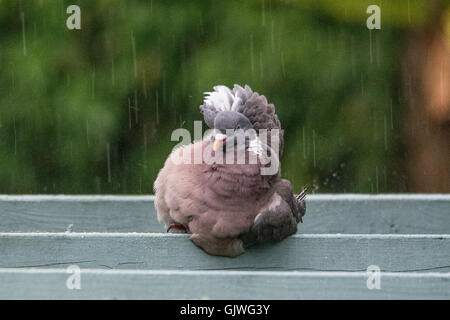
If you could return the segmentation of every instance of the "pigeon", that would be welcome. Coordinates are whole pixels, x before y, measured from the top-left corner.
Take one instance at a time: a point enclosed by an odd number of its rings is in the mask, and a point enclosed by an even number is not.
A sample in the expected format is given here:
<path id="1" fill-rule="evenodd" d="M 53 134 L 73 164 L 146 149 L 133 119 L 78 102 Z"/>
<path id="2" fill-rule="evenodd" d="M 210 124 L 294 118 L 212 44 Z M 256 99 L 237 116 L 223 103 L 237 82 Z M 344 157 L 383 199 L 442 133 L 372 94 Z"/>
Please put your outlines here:
<path id="1" fill-rule="evenodd" d="M 225 86 L 215 86 L 213 92 L 208 92 L 200 109 L 206 123 L 212 132 L 201 140 L 174 149 L 165 162 L 154 183 L 155 205 L 159 222 L 165 224 L 167 232 L 181 232 L 190 234 L 191 241 L 211 255 L 234 257 L 241 255 L 251 246 L 280 241 L 297 232 L 297 226 L 306 212 L 305 196 L 306 188 L 295 196 L 291 183 L 281 177 L 279 161 L 283 146 L 283 133 L 278 135 L 278 143 L 264 140 L 257 132 L 263 128 L 268 131 L 282 130 L 273 105 L 268 103 L 266 98 L 251 90 L 249 86 L 241 87 L 236 84 L 232 90 Z M 265 170 L 274 166 L 277 170 Z M 279 150 L 272 148 L 278 144 Z"/>

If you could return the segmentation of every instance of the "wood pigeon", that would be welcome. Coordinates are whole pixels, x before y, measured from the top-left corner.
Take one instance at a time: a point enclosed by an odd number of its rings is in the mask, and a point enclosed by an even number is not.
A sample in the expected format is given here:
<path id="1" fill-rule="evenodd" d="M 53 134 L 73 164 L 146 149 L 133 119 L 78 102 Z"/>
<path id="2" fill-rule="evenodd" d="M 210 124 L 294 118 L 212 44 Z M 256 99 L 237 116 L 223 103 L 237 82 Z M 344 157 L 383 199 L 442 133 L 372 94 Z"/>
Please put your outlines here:
<path id="1" fill-rule="evenodd" d="M 214 255 L 234 257 L 244 253 L 246 248 L 256 244 L 276 242 L 296 233 L 298 225 L 306 211 L 305 199 L 306 189 L 294 196 L 291 182 L 280 177 L 279 162 L 279 154 L 268 143 L 264 144 L 258 134 L 244 135 L 249 131 L 281 129 L 273 105 L 268 103 L 265 97 L 253 91 L 248 86 L 242 87 L 235 85 L 232 91 L 224 86 L 215 86 L 213 92 L 207 93 L 203 104 L 200 108 L 206 123 L 212 130 L 211 135 L 191 144 L 175 148 L 169 156 L 154 183 L 155 199 L 158 220 L 164 223 L 168 232 L 185 232 L 191 234 L 190 239 L 208 253 Z M 269 173 L 262 171 L 275 163 L 278 169 Z M 283 146 L 282 132 L 279 136 L 280 154 Z M 241 154 L 245 161 L 238 161 Z M 201 155 L 199 160 L 195 155 Z M 239 137 L 243 132 L 244 138 Z"/>

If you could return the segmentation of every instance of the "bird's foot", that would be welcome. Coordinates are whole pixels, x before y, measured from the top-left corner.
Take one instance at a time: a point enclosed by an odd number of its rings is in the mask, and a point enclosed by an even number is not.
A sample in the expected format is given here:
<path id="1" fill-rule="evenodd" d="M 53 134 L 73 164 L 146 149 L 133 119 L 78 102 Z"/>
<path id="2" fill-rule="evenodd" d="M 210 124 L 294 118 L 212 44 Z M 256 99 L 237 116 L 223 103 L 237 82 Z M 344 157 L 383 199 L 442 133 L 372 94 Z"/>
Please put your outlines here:
<path id="1" fill-rule="evenodd" d="M 181 224 L 177 223 L 173 223 L 168 227 L 167 232 L 168 232 L 173 229 L 182 232 L 187 233 L 191 233 L 191 232 L 188 225 Z"/>

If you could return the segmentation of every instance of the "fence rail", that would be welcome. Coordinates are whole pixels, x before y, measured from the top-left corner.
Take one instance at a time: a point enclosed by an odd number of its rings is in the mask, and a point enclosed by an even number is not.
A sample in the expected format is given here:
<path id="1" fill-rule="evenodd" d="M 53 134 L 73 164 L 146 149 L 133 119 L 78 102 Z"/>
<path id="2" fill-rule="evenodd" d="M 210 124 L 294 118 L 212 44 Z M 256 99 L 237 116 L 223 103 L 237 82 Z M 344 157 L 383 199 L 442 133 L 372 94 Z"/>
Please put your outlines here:
<path id="1" fill-rule="evenodd" d="M 226 258 L 207 255 L 190 241 L 188 235 L 164 233 L 164 227 L 157 222 L 152 196 L 0 196 L 0 299 L 178 299 L 183 298 L 206 299 L 450 299 L 450 195 L 310 195 L 307 199 L 307 214 L 299 228 L 299 233 L 277 244 L 254 247 L 238 258 Z M 80 268 L 81 289 L 70 290 L 65 283 L 71 275 L 66 268 L 74 265 Z M 372 265 L 380 268 L 380 288 L 371 290 L 367 286 L 367 268 Z"/>

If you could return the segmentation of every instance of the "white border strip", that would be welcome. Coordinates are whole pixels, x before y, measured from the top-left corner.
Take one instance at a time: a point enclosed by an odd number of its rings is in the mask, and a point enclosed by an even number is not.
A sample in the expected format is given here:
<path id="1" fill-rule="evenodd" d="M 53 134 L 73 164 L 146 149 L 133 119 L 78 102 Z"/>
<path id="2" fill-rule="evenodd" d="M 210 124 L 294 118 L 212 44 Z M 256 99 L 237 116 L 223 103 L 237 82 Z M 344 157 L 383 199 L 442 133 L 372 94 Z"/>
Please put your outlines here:
<path id="1" fill-rule="evenodd" d="M 150 202 L 154 201 L 154 195 L 73 195 L 0 195 L 0 201 L 20 201 L 25 202 L 54 201 L 68 202 L 79 201 L 90 202 L 107 201 Z M 346 201 L 389 200 L 443 200 L 450 201 L 450 194 L 312 194 L 307 196 L 307 201 Z"/>
<path id="2" fill-rule="evenodd" d="M 306 200 L 319 201 L 369 201 L 376 200 L 380 201 L 389 200 L 443 200 L 450 201 L 450 194 L 315 194 L 311 195 L 307 195 Z"/>
<path id="3" fill-rule="evenodd" d="M 121 202 L 119 201 L 138 202 L 154 202 L 154 196 L 152 195 L 135 196 L 107 195 L 0 195 L 0 201 L 16 201 L 31 202 L 48 201 L 69 202 L 80 201 L 89 202 L 110 201 L 114 201 Z"/>
<path id="4" fill-rule="evenodd" d="M 81 268 L 79 272 L 83 274 L 100 275 L 149 275 L 153 276 L 162 275 L 171 275 L 194 276 L 198 275 L 203 276 L 211 275 L 218 276 L 282 276 L 307 277 L 367 277 L 367 272 L 359 272 L 327 271 L 259 271 L 253 270 L 249 271 L 231 270 L 145 270 L 123 269 L 85 269 Z M 67 274 L 67 270 L 64 268 L 59 269 L 53 268 L 0 268 L 0 274 Z M 450 272 L 441 273 L 435 272 L 381 272 L 381 276 L 386 277 L 411 278 L 443 278 L 450 279 Z"/>
<path id="5" fill-rule="evenodd" d="M 127 233 L 119 232 L 115 233 L 105 232 L 88 232 L 84 233 L 70 232 L 0 232 L 0 238 L 9 237 L 34 237 L 38 238 L 47 237 L 72 238 L 173 238 L 188 238 L 189 234 L 175 233 L 143 233 L 133 232 Z M 319 239 L 450 239 L 450 234 L 345 234 L 338 233 L 334 234 L 299 234 L 293 235 L 288 238 Z"/>

